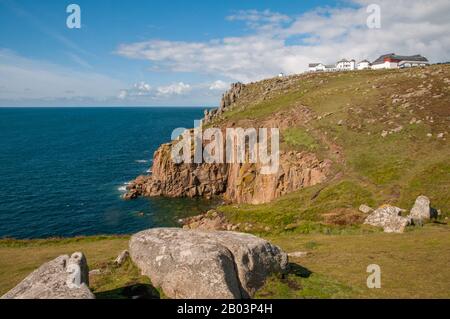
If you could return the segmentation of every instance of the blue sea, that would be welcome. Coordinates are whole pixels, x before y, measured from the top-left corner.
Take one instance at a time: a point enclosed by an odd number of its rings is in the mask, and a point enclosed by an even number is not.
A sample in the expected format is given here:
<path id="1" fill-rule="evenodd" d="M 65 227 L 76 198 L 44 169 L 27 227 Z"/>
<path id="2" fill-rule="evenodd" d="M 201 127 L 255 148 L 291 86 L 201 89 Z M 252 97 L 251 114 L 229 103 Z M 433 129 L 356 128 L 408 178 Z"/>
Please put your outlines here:
<path id="1" fill-rule="evenodd" d="M 202 118 L 203 110 L 199 108 L 0 108 L 0 237 L 31 238 L 64 237 L 105 234 L 130 234 L 147 228 L 176 225 L 179 218 L 199 214 L 215 204 L 205 200 L 156 198 L 125 201 L 121 199 L 126 183 L 149 170 L 154 152 L 160 144 L 170 141 L 172 130 L 178 127 L 194 127 L 194 120 Z"/>

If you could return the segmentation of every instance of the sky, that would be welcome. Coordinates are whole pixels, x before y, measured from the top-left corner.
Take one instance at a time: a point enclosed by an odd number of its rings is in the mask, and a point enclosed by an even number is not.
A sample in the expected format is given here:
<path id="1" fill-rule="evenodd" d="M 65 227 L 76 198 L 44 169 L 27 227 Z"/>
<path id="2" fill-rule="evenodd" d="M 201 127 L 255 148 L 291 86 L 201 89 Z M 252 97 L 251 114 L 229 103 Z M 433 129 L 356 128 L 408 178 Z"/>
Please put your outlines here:
<path id="1" fill-rule="evenodd" d="M 0 0 L 0 106 L 217 106 L 221 96 L 231 83 L 239 81 L 246 83 L 278 75 L 279 73 L 294 74 L 306 71 L 309 63 L 320 62 L 331 64 L 342 58 L 373 61 L 380 55 L 394 52 L 401 55 L 423 54 L 432 62 L 450 61 L 450 0 L 345 0 L 341 1 L 259 0 L 188 1 L 176 0 L 95 0 Z M 81 28 L 68 29 L 66 7 L 76 3 L 81 9 Z M 370 4 L 379 5 L 381 25 L 371 29 L 366 22 L 372 13 L 367 11 Z"/>

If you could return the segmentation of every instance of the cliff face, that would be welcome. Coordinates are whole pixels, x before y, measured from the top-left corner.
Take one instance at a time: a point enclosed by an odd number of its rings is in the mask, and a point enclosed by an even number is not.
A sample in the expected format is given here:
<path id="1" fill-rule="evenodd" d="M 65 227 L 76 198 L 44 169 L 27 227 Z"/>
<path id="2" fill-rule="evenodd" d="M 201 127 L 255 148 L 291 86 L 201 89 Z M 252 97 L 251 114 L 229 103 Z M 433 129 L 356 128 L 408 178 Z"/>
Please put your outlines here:
<path id="1" fill-rule="evenodd" d="M 172 161 L 170 150 L 171 144 L 165 144 L 158 149 L 154 156 L 154 162 L 151 176 L 140 176 L 128 186 L 127 200 L 140 196 L 195 197 L 199 196 L 209 198 L 219 195 L 223 195 L 225 200 L 236 203 L 246 203 L 257 204 L 269 202 L 281 196 L 302 188 L 318 184 L 326 179 L 331 167 L 331 161 L 319 161 L 313 153 L 297 153 L 293 152 L 280 154 L 280 165 L 277 173 L 272 175 L 264 175 L 260 173 L 260 167 L 256 164 L 176 164 Z"/>
<path id="2" fill-rule="evenodd" d="M 129 184 L 125 199 L 132 199 L 142 196 L 152 197 L 156 196 L 179 197 L 202 197 L 209 198 L 220 195 L 228 202 L 258 204 L 270 202 L 279 197 L 302 188 L 312 186 L 324 182 L 331 171 L 331 160 L 322 161 L 313 153 L 307 152 L 285 151 L 280 153 L 279 167 L 276 173 L 271 175 L 261 174 L 261 165 L 249 163 L 239 164 L 177 164 L 172 160 L 171 149 L 174 142 L 162 145 L 155 153 L 153 163 L 152 174 L 148 176 L 140 176 Z M 232 85 L 231 89 L 223 95 L 220 108 L 211 112 L 205 112 L 204 122 L 207 123 L 221 119 L 223 113 L 232 108 L 246 86 L 239 83 Z M 251 127 L 281 128 L 288 127 L 293 124 L 293 117 L 298 118 L 294 121 L 305 121 L 296 109 L 293 114 L 277 114 L 263 122 L 255 123 L 246 123 Z M 221 127 L 224 132 L 228 124 Z"/>
<path id="3" fill-rule="evenodd" d="M 171 144 L 164 144 L 155 152 L 151 176 L 140 176 L 128 186 L 128 192 L 125 196 L 131 199 L 141 196 L 193 197 L 200 196 L 210 198 L 213 196 L 222 194 L 226 191 L 227 181 L 227 173 L 228 169 L 227 165 L 197 164 L 177 164 L 172 161 L 171 154 Z"/>

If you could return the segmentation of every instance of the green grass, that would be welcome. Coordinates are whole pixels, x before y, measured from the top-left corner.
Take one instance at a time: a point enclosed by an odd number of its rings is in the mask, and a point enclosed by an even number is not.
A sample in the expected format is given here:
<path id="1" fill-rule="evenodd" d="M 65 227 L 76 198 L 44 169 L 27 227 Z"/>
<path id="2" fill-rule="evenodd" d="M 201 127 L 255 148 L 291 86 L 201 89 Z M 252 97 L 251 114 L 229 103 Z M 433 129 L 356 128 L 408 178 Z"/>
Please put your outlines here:
<path id="1" fill-rule="evenodd" d="M 425 194 L 431 199 L 432 207 L 442 210 L 443 217 L 450 217 L 450 162 L 447 158 L 446 160 L 431 165 L 422 170 L 415 172 L 402 193 L 398 204 L 404 207 L 409 207 L 418 196 Z"/>
<path id="2" fill-rule="evenodd" d="M 282 136 L 287 145 L 294 149 L 310 151 L 314 151 L 318 149 L 319 145 L 311 135 L 303 129 L 299 128 L 289 128 L 284 131 Z"/>
<path id="3" fill-rule="evenodd" d="M 261 290 L 257 292 L 255 298 L 405 298 L 450 298 L 450 273 L 446 271 L 450 257 L 450 226 L 429 224 L 422 228 L 414 228 L 404 234 L 388 234 L 379 232 L 344 234 L 324 234 L 316 233 L 302 234 L 288 232 L 263 236 L 267 239 L 283 248 L 287 252 L 303 251 L 309 253 L 305 258 L 290 258 L 291 265 L 289 273 L 283 277 L 272 275 Z M 141 276 L 139 271 L 129 260 L 120 267 L 114 266 L 112 262 L 118 253 L 127 246 L 127 240 L 123 238 L 108 237 L 101 240 L 89 238 L 79 239 L 75 242 L 68 240 L 51 240 L 46 244 L 42 242 L 37 246 L 32 240 L 28 248 L 27 241 L 20 241 L 18 245 L 11 245 L 12 239 L 7 246 L 0 248 L 0 294 L 5 293 L 43 263 L 63 254 L 69 254 L 75 251 L 83 251 L 86 255 L 91 269 L 101 269 L 102 275 L 90 276 L 90 286 L 98 299 L 116 299 L 129 298 L 133 288 L 147 289 L 154 298 L 166 298 L 162 292 L 152 287 L 148 278 Z M 378 264 L 381 268 L 382 288 L 373 290 L 366 287 L 367 276 L 366 269 L 369 264 Z"/>
<path id="4" fill-rule="evenodd" d="M 261 119 L 271 115 L 272 114 L 283 109 L 288 108 L 294 105 L 296 101 L 304 96 L 306 91 L 311 86 L 298 83 L 295 85 L 296 90 L 279 94 L 272 98 L 262 102 L 255 103 L 249 107 L 245 104 L 245 108 L 241 108 L 239 104 L 235 109 L 225 113 L 225 119 L 229 121 L 233 121 L 251 118 L 252 119 Z"/>
<path id="5" fill-rule="evenodd" d="M 356 208 L 363 204 L 373 205 L 377 202 L 370 191 L 362 185 L 350 180 L 345 180 L 325 185 L 318 185 L 301 190 L 285 196 L 271 203 L 259 205 L 232 205 L 219 207 L 218 209 L 225 214 L 230 221 L 236 224 L 252 224 L 251 231 L 257 234 L 290 232 L 309 233 L 331 233 L 368 231 L 366 228 L 358 225 L 354 226 L 344 226 L 328 225 L 324 224 L 323 214 L 329 213 L 338 208 L 349 209 Z"/>
<path id="6" fill-rule="evenodd" d="M 157 299 L 161 298 L 162 293 L 151 285 L 149 278 L 141 275 L 139 270 L 129 259 L 119 267 L 110 262 L 103 265 L 101 269 L 102 274 L 93 276 L 90 277 L 90 287 L 98 299 L 128 299 L 130 296 L 128 291 L 133 289 L 133 287 L 139 286 L 149 290 L 149 293 L 152 297 Z"/>
<path id="7" fill-rule="evenodd" d="M 444 298 L 450 298 L 450 273 L 446 271 L 450 257 L 450 227 L 432 224 L 428 224 L 423 228 L 414 229 L 404 234 L 397 234 L 375 233 L 360 235 L 334 235 L 312 234 L 307 235 L 287 234 L 270 236 L 266 238 L 281 246 L 286 252 L 304 251 L 309 253 L 307 257 L 291 260 L 304 275 L 292 273 L 284 280 L 273 276 L 257 295 L 261 297 L 282 298 Z M 368 289 L 366 283 L 368 273 L 366 273 L 367 265 L 376 264 L 381 267 L 381 277 L 382 285 L 381 289 Z M 312 247 L 311 242 L 315 243 Z"/>
<path id="8" fill-rule="evenodd" d="M 273 276 L 268 279 L 263 289 L 258 292 L 255 297 L 257 299 L 267 299 L 271 298 L 276 299 L 330 299 L 337 298 L 341 299 L 346 298 L 351 298 L 353 292 L 352 288 L 321 275 L 317 274 L 310 274 L 310 271 L 296 264 L 292 264 L 290 273 L 283 278 L 277 276 Z"/>

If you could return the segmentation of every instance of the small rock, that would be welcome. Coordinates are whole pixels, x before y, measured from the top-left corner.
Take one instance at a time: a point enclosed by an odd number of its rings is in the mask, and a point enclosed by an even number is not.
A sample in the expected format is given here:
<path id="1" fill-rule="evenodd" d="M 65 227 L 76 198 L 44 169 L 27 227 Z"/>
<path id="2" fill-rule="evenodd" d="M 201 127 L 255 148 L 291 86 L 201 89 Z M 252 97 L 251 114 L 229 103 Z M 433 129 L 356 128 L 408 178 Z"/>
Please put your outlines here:
<path id="1" fill-rule="evenodd" d="M 373 212 L 373 209 L 370 207 L 364 204 L 359 207 L 359 211 L 365 214 L 369 214 L 369 213 Z"/>
<path id="2" fill-rule="evenodd" d="M 422 220 L 426 219 L 427 220 L 431 218 L 431 208 L 430 203 L 431 205 L 429 198 L 425 196 L 419 196 L 416 200 L 415 204 L 411 210 L 409 217 L 416 221 L 417 220 Z"/>
<path id="3" fill-rule="evenodd" d="M 403 130 L 403 126 L 400 126 L 392 130 L 392 132 L 397 133 L 401 132 Z"/>
<path id="4" fill-rule="evenodd" d="M 121 266 L 129 257 L 130 256 L 128 250 L 125 250 L 121 252 L 115 260 L 114 262 L 117 266 Z"/>

